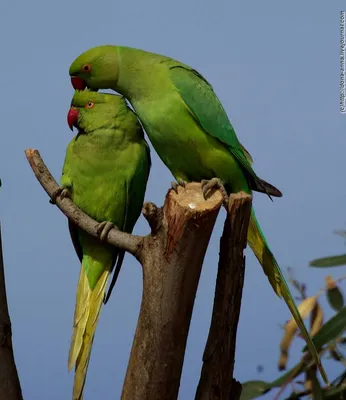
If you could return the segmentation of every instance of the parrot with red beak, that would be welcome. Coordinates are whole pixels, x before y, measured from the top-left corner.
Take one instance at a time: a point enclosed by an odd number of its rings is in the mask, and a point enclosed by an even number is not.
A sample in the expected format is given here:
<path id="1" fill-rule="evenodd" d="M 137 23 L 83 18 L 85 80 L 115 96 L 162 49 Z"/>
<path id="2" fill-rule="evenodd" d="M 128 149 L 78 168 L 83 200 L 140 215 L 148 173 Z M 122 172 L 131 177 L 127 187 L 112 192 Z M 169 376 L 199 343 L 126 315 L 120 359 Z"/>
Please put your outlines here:
<path id="1" fill-rule="evenodd" d="M 86 90 L 75 92 L 67 118 L 69 128 L 78 128 L 78 134 L 72 139 L 67 148 L 61 181 L 62 186 L 56 196 L 69 196 L 78 207 L 91 217 L 100 223 L 98 229 L 101 240 L 93 237 L 69 222 L 71 237 L 77 254 L 81 263 L 81 268 L 77 291 L 73 330 L 68 362 L 69 370 L 75 365 L 75 373 L 73 393 L 73 400 L 82 400 L 84 386 L 95 332 L 102 304 L 104 300 L 107 281 L 116 263 L 113 279 L 106 298 L 108 299 L 124 258 L 124 251 L 103 242 L 110 229 L 114 227 L 130 234 L 141 212 L 151 164 L 149 147 L 145 140 L 141 126 L 132 110 L 128 108 L 124 98 L 118 95 L 98 93 Z"/>
<path id="2" fill-rule="evenodd" d="M 87 87 L 93 90 L 112 89 L 126 97 L 133 107 L 158 155 L 169 169 L 179 184 L 183 185 L 190 181 L 200 181 L 205 195 L 213 187 L 220 189 L 227 203 L 229 194 L 243 191 L 251 195 L 253 191 L 262 192 L 269 196 L 282 197 L 281 191 L 259 177 L 254 170 L 251 156 L 242 146 L 230 121 L 221 103 L 209 82 L 195 69 L 175 59 L 139 49 L 122 46 L 103 45 L 91 48 L 78 56 L 70 65 L 69 72 L 73 87 L 80 89 Z M 328 379 L 313 341 L 306 327 L 275 257 L 272 252 L 256 217 L 254 209 L 252 209 L 248 231 L 247 241 L 262 267 L 275 293 L 284 299 L 306 342 L 309 350 L 325 382 L 328 383 Z"/>

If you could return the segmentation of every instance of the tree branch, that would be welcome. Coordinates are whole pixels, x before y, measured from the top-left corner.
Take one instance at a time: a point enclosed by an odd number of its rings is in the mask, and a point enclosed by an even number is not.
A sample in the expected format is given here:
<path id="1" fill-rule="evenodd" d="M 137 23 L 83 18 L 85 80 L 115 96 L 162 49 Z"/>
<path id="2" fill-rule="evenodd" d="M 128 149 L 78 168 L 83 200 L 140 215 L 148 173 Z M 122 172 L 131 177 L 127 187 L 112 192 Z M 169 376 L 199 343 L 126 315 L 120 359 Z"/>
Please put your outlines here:
<path id="1" fill-rule="evenodd" d="M 156 205 L 151 202 L 145 202 L 143 206 L 142 211 L 143 215 L 146 219 L 148 222 L 151 229 L 151 233 L 154 237 L 162 225 L 162 208 L 158 208 Z"/>
<path id="2" fill-rule="evenodd" d="M 155 236 L 150 235 L 144 238 L 141 254 L 144 286 L 140 313 L 121 398 L 123 400 L 177 400 L 187 338 L 194 302 L 204 257 L 217 215 L 222 203 L 222 196 L 217 190 L 206 202 L 199 183 L 188 183 L 185 188 L 178 186 L 178 194 L 173 189 L 168 192 L 162 212 L 161 224 Z"/>
<path id="3" fill-rule="evenodd" d="M 4 270 L 1 232 L 1 224 L 0 227 L 0 361 L 0 399 L 13 400 L 21 400 L 23 399 L 17 371 L 14 359 L 12 343 L 12 338 L 11 323 L 8 309 L 6 292 Z"/>
<path id="4" fill-rule="evenodd" d="M 240 398 L 241 386 L 233 377 L 237 327 L 239 318 L 245 270 L 245 257 L 243 253 L 247 243 L 247 234 L 251 208 L 252 197 L 243 192 L 230 195 L 228 213 L 224 226 L 224 230 L 220 242 L 220 254 L 212 319 L 208 338 L 203 357 L 203 365 L 200 379 L 196 394 L 195 400 L 236 400 Z"/>
<path id="5" fill-rule="evenodd" d="M 82 211 L 68 198 L 64 198 L 62 199 L 58 196 L 56 200 L 56 204 L 61 211 L 75 224 L 82 229 L 93 236 L 98 238 L 97 230 L 98 222 L 94 220 Z M 50 198 L 51 198 L 59 187 L 57 183 L 49 171 L 42 159 L 38 150 L 32 149 L 28 149 L 24 152 L 36 177 Z M 141 242 L 143 241 L 143 237 L 125 233 L 115 229 L 111 229 L 107 235 L 106 242 L 129 252 L 133 255 L 138 258 L 139 254 L 138 253 L 141 247 Z"/>

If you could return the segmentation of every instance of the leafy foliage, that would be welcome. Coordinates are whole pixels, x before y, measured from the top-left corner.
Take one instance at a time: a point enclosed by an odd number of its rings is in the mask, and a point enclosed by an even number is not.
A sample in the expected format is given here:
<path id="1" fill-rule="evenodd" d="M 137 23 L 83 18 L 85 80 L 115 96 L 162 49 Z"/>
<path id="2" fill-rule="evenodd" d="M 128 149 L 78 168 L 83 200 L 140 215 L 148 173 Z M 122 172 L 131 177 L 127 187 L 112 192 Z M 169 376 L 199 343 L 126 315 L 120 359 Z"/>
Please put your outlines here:
<path id="1" fill-rule="evenodd" d="M 279 387 L 285 384 L 288 380 L 291 380 L 306 370 L 306 365 L 300 361 L 297 365 L 278 378 L 272 382 L 268 382 L 256 380 L 247 382 L 242 384 L 243 387 L 240 400 L 247 400 L 254 399 L 274 388 Z"/>
<path id="2" fill-rule="evenodd" d="M 345 307 L 324 324 L 317 334 L 313 337 L 313 341 L 318 351 L 325 345 L 337 339 L 346 329 L 346 307 Z M 307 346 L 303 347 L 303 351 L 307 351 Z"/>
<path id="3" fill-rule="evenodd" d="M 346 330 L 346 308 L 343 293 L 339 286 L 340 282 L 346 279 L 344 275 L 335 281 L 329 275 L 325 279 L 325 288 L 314 296 L 308 297 L 306 293 L 306 285 L 292 278 L 291 282 L 302 298 L 301 308 L 310 314 L 310 331 L 315 345 L 321 357 L 327 356 L 342 364 L 345 368 L 342 374 L 333 380 L 330 386 L 322 386 L 317 376 L 317 369 L 307 352 L 307 346 L 303 347 L 301 360 L 291 369 L 271 382 L 256 380 L 249 381 L 242 384 L 243 388 L 240 400 L 249 400 L 257 398 L 276 388 L 281 388 L 273 398 L 279 399 L 285 387 L 292 387 L 292 393 L 285 400 L 301 399 L 310 397 L 315 400 L 346 400 L 346 359 L 339 348 L 346 345 L 346 337 L 343 336 Z M 336 266 L 346 265 L 346 254 L 333 256 L 316 259 L 310 262 L 310 267 L 326 268 Z M 319 303 L 320 295 L 325 295 L 334 314 L 328 321 L 323 324 L 323 311 Z M 291 340 L 287 342 L 287 348 L 282 349 L 281 342 L 281 353 L 279 368 L 285 368 L 287 359 L 288 349 L 291 344 Z M 346 231 L 336 231 L 338 235 L 346 238 Z M 284 338 L 288 335 L 287 326 L 293 322 L 289 321 L 285 327 Z M 282 365 L 282 357 L 284 353 L 284 362 Z"/>
<path id="4" fill-rule="evenodd" d="M 322 268 L 326 267 L 330 267 L 346 265 L 346 254 L 341 254 L 343 255 L 340 255 L 325 257 L 312 260 L 309 264 L 312 267 L 322 267 Z M 343 237 L 346 237 L 346 231 L 336 231 L 333 233 L 335 233 Z"/>
<path id="5" fill-rule="evenodd" d="M 326 267 L 330 267 L 346 265 L 346 254 L 342 254 L 342 255 L 333 256 L 315 259 L 311 261 L 309 265 L 313 267 L 322 267 L 322 268 Z"/>

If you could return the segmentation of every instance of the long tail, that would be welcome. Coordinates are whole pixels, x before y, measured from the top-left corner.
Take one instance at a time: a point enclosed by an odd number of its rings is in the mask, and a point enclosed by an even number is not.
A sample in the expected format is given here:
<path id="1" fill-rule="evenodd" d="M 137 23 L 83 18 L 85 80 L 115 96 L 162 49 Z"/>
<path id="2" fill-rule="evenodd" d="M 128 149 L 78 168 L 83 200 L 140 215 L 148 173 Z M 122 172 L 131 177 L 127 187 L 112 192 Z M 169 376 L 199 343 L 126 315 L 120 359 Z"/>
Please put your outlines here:
<path id="1" fill-rule="evenodd" d="M 328 379 L 325 371 L 321 363 L 318 353 L 306 328 L 302 318 L 295 304 L 287 284 L 275 258 L 269 248 L 262 231 L 257 221 L 254 211 L 252 208 L 248 232 L 248 243 L 259 261 L 274 290 L 278 296 L 283 297 L 295 320 L 306 342 L 310 352 L 316 363 L 323 379 L 328 385 Z"/>
<path id="2" fill-rule="evenodd" d="M 113 275 L 112 280 L 107 293 L 104 300 L 104 304 L 108 304 L 107 303 L 111 295 L 113 289 L 117 281 L 118 276 L 120 272 L 121 268 L 125 255 L 125 251 L 120 251 L 119 254 L 116 265 Z"/>
<path id="3" fill-rule="evenodd" d="M 92 290 L 90 287 L 85 268 L 82 264 L 78 285 L 72 338 L 69 352 L 68 367 L 70 371 L 75 364 L 75 372 L 73 392 L 73 400 L 82 400 L 83 396 L 83 392 L 91 351 L 93 341 L 101 307 L 103 303 L 107 281 L 110 271 L 105 270 Z"/>

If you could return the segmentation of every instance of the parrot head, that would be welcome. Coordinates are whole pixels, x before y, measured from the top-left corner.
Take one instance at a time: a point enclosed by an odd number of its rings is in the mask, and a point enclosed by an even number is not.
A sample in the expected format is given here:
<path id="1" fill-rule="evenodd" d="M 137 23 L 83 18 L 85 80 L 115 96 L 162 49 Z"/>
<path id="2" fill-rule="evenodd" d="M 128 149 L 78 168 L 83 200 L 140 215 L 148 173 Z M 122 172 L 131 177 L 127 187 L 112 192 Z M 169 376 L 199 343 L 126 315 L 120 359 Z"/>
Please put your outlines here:
<path id="1" fill-rule="evenodd" d="M 75 90 L 82 90 L 87 87 L 92 90 L 107 89 L 117 82 L 119 70 L 118 69 L 118 52 L 116 46 L 109 45 L 105 45 L 92 48 L 86 51 L 77 57 L 70 66 L 69 73 L 72 85 Z"/>
<path id="2" fill-rule="evenodd" d="M 97 129 L 111 127 L 120 109 L 120 105 L 126 105 L 124 98 L 118 95 L 102 93 L 86 90 L 82 91 L 76 90 L 72 100 L 70 109 L 67 116 L 67 122 L 71 130 L 75 127 L 81 132 L 87 133 Z"/>

